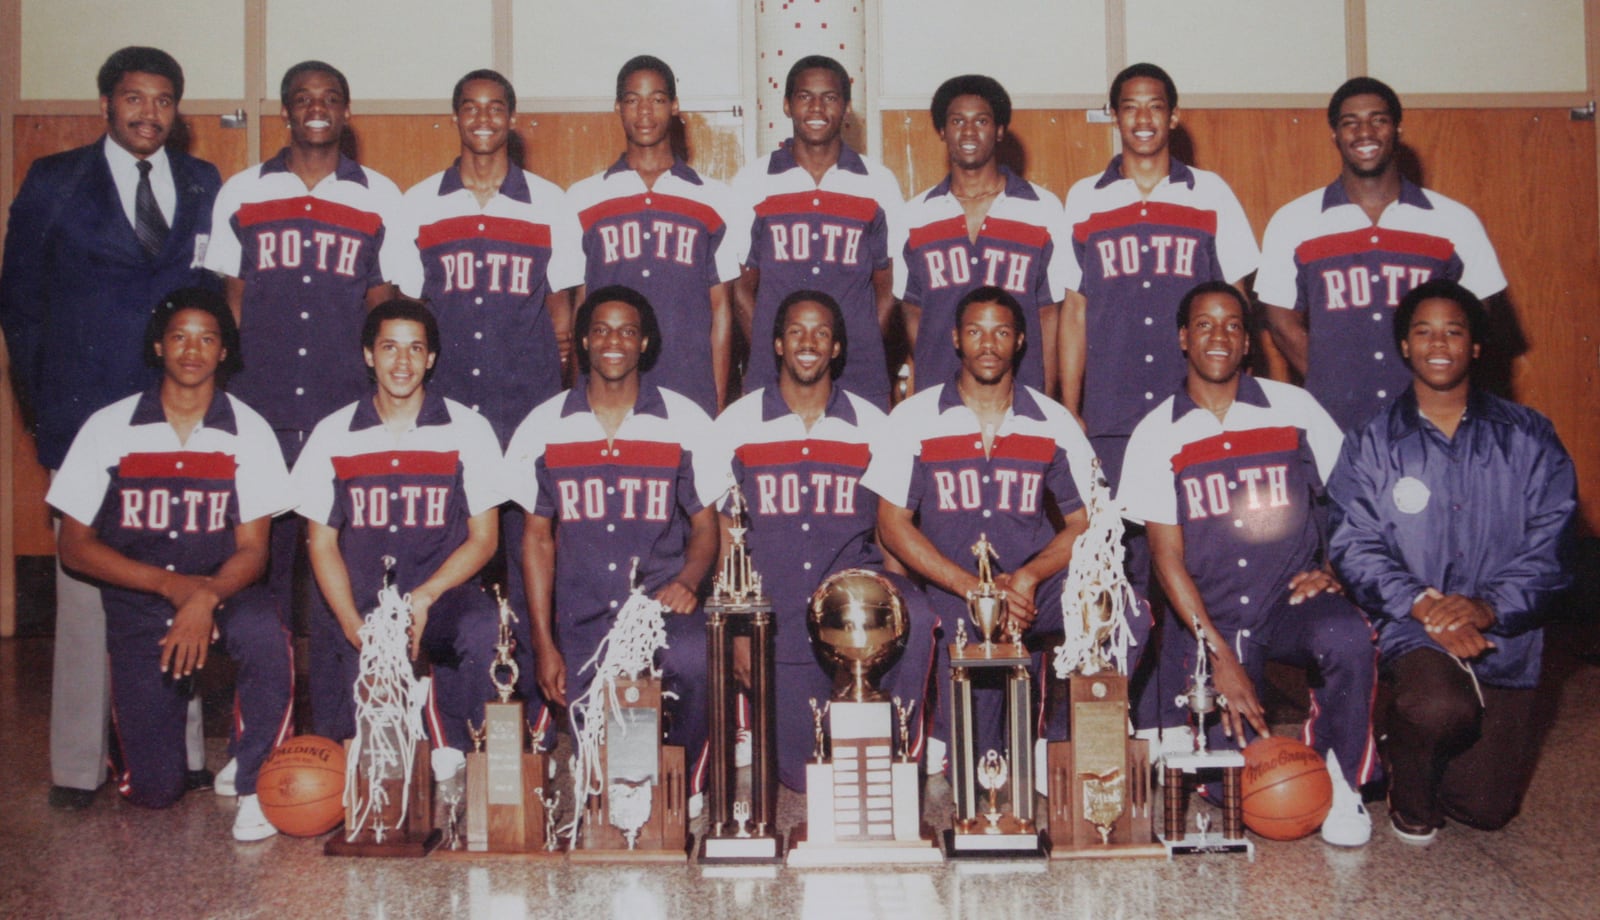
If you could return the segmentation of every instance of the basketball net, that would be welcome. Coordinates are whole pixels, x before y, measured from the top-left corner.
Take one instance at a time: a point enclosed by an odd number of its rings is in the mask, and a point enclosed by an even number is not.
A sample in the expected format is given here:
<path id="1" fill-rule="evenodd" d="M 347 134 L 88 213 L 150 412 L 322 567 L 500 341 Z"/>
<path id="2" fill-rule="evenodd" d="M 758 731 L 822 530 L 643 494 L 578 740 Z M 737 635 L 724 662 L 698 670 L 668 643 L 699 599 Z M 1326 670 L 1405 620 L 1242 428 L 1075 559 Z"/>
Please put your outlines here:
<path id="1" fill-rule="evenodd" d="M 1075 674 L 1094 674 L 1109 667 L 1126 676 L 1130 649 L 1135 644 L 1127 617 L 1140 615 L 1140 603 L 1124 571 L 1123 523 L 1118 507 L 1111 501 L 1111 490 L 1101 472 L 1099 459 L 1092 461 L 1087 507 L 1088 527 L 1076 538 L 1061 598 L 1065 638 L 1054 654 L 1054 671 L 1060 679 Z"/>
<path id="2" fill-rule="evenodd" d="M 371 828 L 378 843 L 386 833 L 404 828 L 410 799 L 416 741 L 424 737 L 423 715 L 430 679 L 417 677 L 410 662 L 408 628 L 411 622 L 409 595 L 403 598 L 388 580 L 378 593 L 378 606 L 368 614 L 358 632 L 360 638 L 359 673 L 355 687 L 355 734 L 349 748 L 344 798 L 347 813 L 354 817 L 346 831 L 346 840 L 353 842 L 376 816 L 378 823 Z M 382 825 L 381 817 L 389 805 L 389 795 L 384 780 L 403 779 L 399 817 L 392 827 Z"/>
<path id="3" fill-rule="evenodd" d="M 666 608 L 635 585 L 607 635 L 602 639 L 593 655 L 579 670 L 579 676 L 594 667 L 595 674 L 584 694 L 568 705 L 576 751 L 571 762 L 575 795 L 573 819 L 561 832 L 575 846 L 589 796 L 604 793 L 605 772 L 600 755 L 608 712 L 614 712 L 624 727 L 616 685 L 617 680 L 645 675 L 659 677 L 660 670 L 655 663 L 656 652 L 667 646 L 664 615 Z"/>

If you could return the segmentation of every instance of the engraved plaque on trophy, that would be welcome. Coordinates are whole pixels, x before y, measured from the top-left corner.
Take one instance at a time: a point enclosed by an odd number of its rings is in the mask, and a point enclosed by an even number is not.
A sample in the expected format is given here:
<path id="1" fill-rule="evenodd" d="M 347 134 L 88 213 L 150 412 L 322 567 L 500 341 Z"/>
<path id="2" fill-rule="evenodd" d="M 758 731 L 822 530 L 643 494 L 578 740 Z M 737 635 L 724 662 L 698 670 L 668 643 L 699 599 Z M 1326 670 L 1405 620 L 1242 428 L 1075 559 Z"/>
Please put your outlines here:
<path id="1" fill-rule="evenodd" d="M 967 642 L 965 621 L 958 624 L 957 638 L 950 648 L 952 711 L 950 756 L 955 825 L 946 835 L 946 847 L 951 857 L 978 856 L 987 858 L 1041 857 L 1047 853 L 1047 840 L 1039 831 L 1034 805 L 1032 687 L 1029 652 L 1020 640 L 1020 629 L 1010 614 L 1007 599 L 994 581 L 992 563 L 997 555 L 984 533 L 972 549 L 977 562 L 979 586 L 967 595 L 967 612 L 979 638 L 977 643 Z M 978 749 L 972 682 L 985 674 L 998 674 L 1004 683 L 1007 743 L 1005 752 Z"/>
<path id="2" fill-rule="evenodd" d="M 1189 709 L 1194 718 L 1194 751 L 1162 755 L 1163 785 L 1163 810 L 1162 841 L 1169 859 L 1177 855 L 1224 853 L 1245 853 L 1253 861 L 1255 845 L 1245 837 L 1242 813 L 1242 780 L 1244 760 L 1242 751 L 1212 751 L 1208 749 L 1206 722 L 1208 717 L 1228 701 L 1211 685 L 1206 634 L 1197 617 L 1193 623 L 1197 641 L 1195 668 L 1185 692 L 1176 698 L 1176 703 Z M 1223 825 L 1220 835 L 1211 831 L 1209 814 L 1196 814 L 1194 833 L 1187 828 L 1186 814 L 1190 791 L 1197 784 L 1220 773 L 1223 784 Z"/>
<path id="3" fill-rule="evenodd" d="M 687 779 L 683 747 L 662 744 L 662 687 L 657 676 L 616 679 L 616 708 L 607 707 L 599 757 L 604 773 L 595 779 L 599 791 L 588 796 L 580 840 L 568 855 L 575 861 L 684 861 L 687 856 Z"/>
<path id="4" fill-rule="evenodd" d="M 707 779 L 708 827 L 699 844 L 700 863 L 774 863 L 783 860 L 783 839 L 775 824 L 777 806 L 773 612 L 745 543 L 747 507 L 736 481 L 731 488 L 726 514 L 734 521 L 730 529 L 731 543 L 706 605 L 708 669 L 710 708 Z M 750 644 L 750 726 L 752 754 L 749 800 L 736 800 L 735 742 L 738 687 L 733 677 L 733 639 L 737 633 L 748 637 Z"/>
<path id="5" fill-rule="evenodd" d="M 850 569 L 829 577 L 813 595 L 806 623 L 814 646 L 835 671 L 833 699 L 822 704 L 810 699 L 817 744 L 807 768 L 807 823 L 795 832 L 787 861 L 790 866 L 844 865 L 941 862 L 939 849 L 920 824 L 917 764 L 907 756 L 909 707 L 887 701 L 872 683 L 904 650 L 909 621 L 901 597 L 887 578 L 865 569 Z"/>

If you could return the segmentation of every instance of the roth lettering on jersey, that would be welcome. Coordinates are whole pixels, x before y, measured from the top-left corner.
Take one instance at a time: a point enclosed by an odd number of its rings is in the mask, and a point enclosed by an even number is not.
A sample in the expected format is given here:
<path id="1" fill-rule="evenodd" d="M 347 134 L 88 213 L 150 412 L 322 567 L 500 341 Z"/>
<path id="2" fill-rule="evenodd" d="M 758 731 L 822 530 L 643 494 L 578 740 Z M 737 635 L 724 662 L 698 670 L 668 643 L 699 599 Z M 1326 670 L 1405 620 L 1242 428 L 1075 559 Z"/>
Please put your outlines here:
<path id="1" fill-rule="evenodd" d="M 947 470 L 933 470 L 937 508 L 941 511 L 972 511 L 986 508 L 1029 515 L 1038 513 L 1042 479 L 1041 473 L 1002 468 L 993 470 L 986 478 L 975 469 Z"/>
<path id="2" fill-rule="evenodd" d="M 560 514 L 562 522 L 597 521 L 612 518 L 658 522 L 667 522 L 674 506 L 671 502 L 672 479 L 623 476 L 617 478 L 614 486 L 608 486 L 605 479 L 597 477 L 558 480 L 556 484 L 560 503 Z"/>
<path id="3" fill-rule="evenodd" d="M 1094 245 L 1101 264 L 1102 276 L 1107 279 L 1142 274 L 1191 278 L 1195 276 L 1195 261 L 1199 242 L 1196 238 L 1169 233 L 1155 233 L 1145 237 L 1131 233 L 1119 237 L 1100 239 Z"/>
<path id="4" fill-rule="evenodd" d="M 822 221 L 815 225 L 803 220 L 785 223 L 774 220 L 767 225 L 774 260 L 781 262 L 814 260 L 854 266 L 860 263 L 860 249 L 863 233 L 861 229 Z"/>
<path id="5" fill-rule="evenodd" d="M 386 528 L 392 526 L 411 528 L 441 528 L 445 526 L 450 487 L 441 486 L 403 485 L 394 490 L 382 485 L 353 487 L 349 490 L 350 520 L 352 528 Z"/>
<path id="6" fill-rule="evenodd" d="M 597 230 L 601 245 L 603 264 L 611 265 L 624 261 L 632 261 L 647 257 L 656 261 L 672 261 L 680 265 L 692 267 L 695 263 L 695 253 L 701 229 L 660 218 L 654 218 L 649 221 L 647 232 L 643 221 L 636 219 L 625 220 L 612 224 L 601 225 Z"/>
<path id="7" fill-rule="evenodd" d="M 314 270 L 320 272 L 330 272 L 343 277 L 356 277 L 357 265 L 365 241 L 359 237 L 327 230 L 314 230 L 308 235 L 297 227 L 285 227 L 280 229 L 262 228 L 256 232 L 257 253 L 256 266 L 257 271 L 282 270 Z"/>
<path id="8" fill-rule="evenodd" d="M 1373 276 L 1367 266 L 1359 265 L 1346 268 L 1330 268 L 1322 271 L 1326 309 L 1331 310 L 1372 307 L 1375 288 L 1387 308 L 1396 308 L 1405 295 L 1431 278 L 1433 271 L 1428 267 L 1391 264 L 1380 264 Z"/>
<path id="9" fill-rule="evenodd" d="M 470 250 L 451 253 L 441 253 L 436 256 L 444 277 L 443 293 L 470 292 L 482 289 L 490 293 L 508 293 L 518 296 L 531 295 L 531 281 L 533 274 L 533 257 L 500 252 L 475 253 Z"/>
<path id="10" fill-rule="evenodd" d="M 1020 294 L 1029 290 L 1028 277 L 1035 256 L 988 246 L 980 248 L 975 255 L 970 254 L 966 246 L 958 243 L 945 249 L 930 249 L 923 254 L 930 289 L 938 290 L 954 286 L 984 285 L 1001 287 L 1009 292 Z M 982 280 L 974 283 L 972 268 L 975 264 L 980 269 Z"/>
<path id="11" fill-rule="evenodd" d="M 174 489 L 163 487 L 146 488 L 121 488 L 120 493 L 121 516 L 120 527 L 125 530 L 173 530 L 174 510 L 180 523 L 177 528 L 185 533 L 213 533 L 227 529 L 231 492 L 226 490 Z"/>
<path id="12" fill-rule="evenodd" d="M 805 476 L 798 472 L 768 473 L 762 472 L 755 475 L 758 513 L 763 516 L 810 514 L 855 515 L 855 500 L 858 477 L 824 472 L 812 472 Z"/>
<path id="13" fill-rule="evenodd" d="M 1242 467 L 1235 471 L 1232 480 L 1226 472 L 1213 472 L 1195 476 L 1184 475 L 1180 480 L 1187 505 L 1187 520 L 1194 521 L 1227 514 L 1233 510 L 1234 494 L 1239 485 L 1243 485 L 1245 509 L 1279 508 L 1290 505 L 1288 486 L 1288 467 L 1282 463 L 1271 465 Z"/>

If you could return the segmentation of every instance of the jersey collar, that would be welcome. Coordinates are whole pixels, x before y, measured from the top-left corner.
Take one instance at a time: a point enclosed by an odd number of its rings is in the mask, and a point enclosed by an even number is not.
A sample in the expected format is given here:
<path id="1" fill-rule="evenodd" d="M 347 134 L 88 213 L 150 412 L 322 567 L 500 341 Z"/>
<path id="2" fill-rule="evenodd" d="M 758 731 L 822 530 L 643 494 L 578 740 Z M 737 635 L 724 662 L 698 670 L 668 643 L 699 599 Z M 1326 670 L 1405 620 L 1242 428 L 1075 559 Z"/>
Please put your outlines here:
<path id="1" fill-rule="evenodd" d="M 673 163 L 668 172 L 675 177 L 690 184 L 698 186 L 704 184 L 696 172 L 683 160 L 675 157 Z M 627 164 L 625 151 L 613 165 L 608 168 L 603 174 L 603 178 L 609 179 L 617 173 L 634 171 Z"/>
<path id="2" fill-rule="evenodd" d="M 770 155 L 767 173 L 773 176 L 799 167 L 792 151 L 793 138 L 783 140 L 778 149 Z M 847 144 L 841 144 L 840 156 L 835 166 L 839 169 L 861 175 L 867 175 L 867 168 L 860 155 Z"/>
<path id="3" fill-rule="evenodd" d="M 202 422 L 202 427 L 219 430 L 234 435 L 238 434 L 236 419 L 231 404 L 222 388 L 216 387 Z M 160 396 L 160 382 L 142 392 L 130 420 L 130 425 L 141 425 L 165 423 L 166 419 Z"/>
<path id="4" fill-rule="evenodd" d="M 425 390 L 422 407 L 414 423 L 415 429 L 427 426 L 447 425 L 451 420 L 450 414 L 442 396 Z M 383 425 L 383 421 L 377 411 L 374 399 L 370 395 L 359 400 L 349 426 L 350 432 L 358 432 Z"/>
<path id="5" fill-rule="evenodd" d="M 364 187 L 368 186 L 367 176 L 363 168 L 356 162 L 341 153 L 334 174 L 338 181 L 352 181 Z M 264 176 L 276 173 L 287 173 L 289 169 L 287 163 L 288 149 L 287 145 L 271 158 L 261 164 L 260 175 Z"/>
<path id="6" fill-rule="evenodd" d="M 1175 157 L 1169 157 L 1169 165 L 1168 184 L 1184 184 L 1192 190 L 1195 185 L 1195 177 L 1192 169 Z M 1118 181 L 1124 180 L 1121 170 L 1123 159 L 1122 154 L 1116 154 L 1111 160 L 1106 170 L 1095 184 L 1095 189 L 1102 189 Z"/>
<path id="7" fill-rule="evenodd" d="M 1012 403 L 1008 415 L 1015 415 L 1042 422 L 1047 418 L 1027 386 L 1014 383 Z M 959 370 L 943 386 L 939 394 L 938 410 L 941 414 L 955 407 L 965 407 L 957 383 L 960 372 Z"/>
<path id="8" fill-rule="evenodd" d="M 1027 200 L 1038 200 L 1038 195 L 1030 183 L 1003 165 L 998 168 L 1004 183 L 1004 193 L 1006 197 Z M 951 177 L 949 173 L 923 197 L 925 201 L 950 194 Z"/>
<path id="9" fill-rule="evenodd" d="M 858 423 L 857 414 L 844 389 L 835 381 L 831 389 L 829 399 L 825 407 L 824 417 L 836 418 L 854 427 Z M 783 397 L 777 384 L 763 388 L 762 403 L 762 421 L 767 422 L 793 414 Z"/>
<path id="10" fill-rule="evenodd" d="M 1428 210 L 1434 207 L 1421 188 L 1402 176 L 1398 201 L 1402 204 Z M 1341 179 L 1337 179 L 1325 188 L 1322 200 L 1321 210 L 1325 212 L 1331 209 L 1352 203 Z"/>
<path id="11" fill-rule="evenodd" d="M 660 390 L 645 374 L 641 373 L 639 393 L 631 414 L 653 415 L 664 420 L 669 418 L 665 402 Z M 592 412 L 587 395 L 587 375 L 580 375 L 572 388 L 568 391 L 562 406 L 561 417 L 565 418 L 575 414 Z"/>
<path id="12" fill-rule="evenodd" d="M 1270 408 L 1270 403 L 1263 389 L 1253 375 L 1241 372 L 1234 402 L 1261 408 Z M 1199 407 L 1190 395 L 1185 382 L 1179 384 L 1173 402 L 1172 421 L 1177 422 Z"/>
<path id="13" fill-rule="evenodd" d="M 512 163 L 497 193 L 525 204 L 531 204 L 531 194 L 525 177 L 522 170 Z M 460 158 L 458 157 L 444 173 L 440 183 L 438 195 L 442 197 L 452 194 L 465 188 L 460 175 Z"/>

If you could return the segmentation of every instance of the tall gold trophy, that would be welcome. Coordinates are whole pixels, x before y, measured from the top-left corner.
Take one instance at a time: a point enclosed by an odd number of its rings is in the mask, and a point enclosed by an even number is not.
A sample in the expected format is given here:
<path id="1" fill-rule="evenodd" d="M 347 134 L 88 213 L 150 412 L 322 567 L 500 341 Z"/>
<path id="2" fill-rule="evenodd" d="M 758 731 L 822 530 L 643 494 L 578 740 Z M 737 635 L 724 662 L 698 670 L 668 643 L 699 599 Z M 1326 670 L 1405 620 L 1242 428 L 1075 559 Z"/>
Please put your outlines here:
<path id="1" fill-rule="evenodd" d="M 940 862 L 943 858 L 933 839 L 921 829 L 917 764 L 909 757 L 909 706 L 895 707 L 871 683 L 903 653 L 910 621 L 902 599 L 888 578 L 867 569 L 848 569 L 827 578 L 813 594 L 806 623 L 814 647 L 834 670 L 833 698 L 820 706 L 811 698 L 816 745 L 807 768 L 807 823 L 795 832 L 786 863 L 791 866 L 848 866 L 871 864 Z"/>
<path id="2" fill-rule="evenodd" d="M 952 791 L 956 812 L 954 829 L 946 833 L 946 847 L 951 857 L 1039 857 L 1047 854 L 1047 840 L 1040 832 L 1035 814 L 1032 752 L 1035 734 L 1032 713 L 1033 680 L 1029 672 L 1030 657 L 1004 595 L 994 583 L 992 564 L 997 555 L 984 534 L 972 549 L 977 561 L 979 587 L 967 596 L 968 613 L 978 633 L 978 643 L 967 642 L 966 622 L 958 623 L 956 640 L 950 647 L 952 707 Z M 1008 741 L 1005 754 L 992 750 L 978 754 L 972 681 L 979 671 L 1000 671 L 1004 677 Z"/>
<path id="3" fill-rule="evenodd" d="M 761 579 L 751 563 L 745 541 L 747 508 L 736 481 L 731 490 L 727 514 L 735 521 L 730 530 L 732 545 L 713 584 L 712 595 L 705 605 L 707 620 L 708 679 L 710 692 L 709 757 L 707 781 L 709 825 L 699 844 L 700 863 L 769 863 L 783 860 L 783 838 L 776 826 L 776 757 L 773 619 L 771 600 L 762 591 Z M 735 736 L 738 687 L 733 679 L 733 636 L 737 631 L 748 635 L 751 647 L 750 682 L 752 757 L 749 801 L 736 801 Z"/>
<path id="4" fill-rule="evenodd" d="M 1071 740 L 1048 745 L 1047 780 L 1052 857 L 1162 856 L 1165 851 L 1152 837 L 1148 741 L 1131 737 L 1129 718 L 1128 651 L 1132 643 L 1128 618 L 1145 615 L 1123 572 L 1123 525 L 1095 459 L 1091 472 L 1092 487 L 1087 498 L 1089 525 L 1075 542 L 1071 565 L 1062 595 L 1065 640 L 1054 654 L 1054 670 L 1068 681 Z"/>

